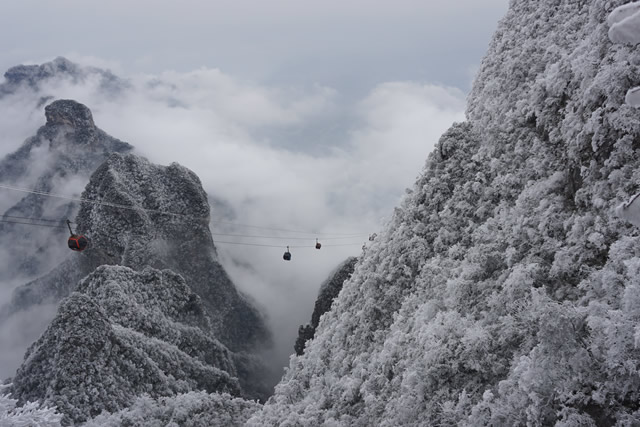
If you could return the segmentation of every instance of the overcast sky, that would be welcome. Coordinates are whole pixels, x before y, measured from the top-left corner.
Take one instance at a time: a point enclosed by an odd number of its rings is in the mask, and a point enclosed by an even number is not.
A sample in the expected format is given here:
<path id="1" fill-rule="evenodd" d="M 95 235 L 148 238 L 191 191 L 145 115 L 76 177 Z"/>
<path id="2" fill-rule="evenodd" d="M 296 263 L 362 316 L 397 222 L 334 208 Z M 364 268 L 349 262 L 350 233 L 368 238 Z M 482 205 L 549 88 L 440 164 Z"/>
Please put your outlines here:
<path id="1" fill-rule="evenodd" d="M 507 0 L 386 0 L 382 1 L 360 0 L 251 0 L 112 0 L 105 2 L 90 0 L 22 0 L 1 2 L 0 11 L 0 65 L 3 69 L 24 61 L 43 62 L 59 55 L 95 56 L 124 68 L 125 72 L 143 72 L 156 73 L 167 70 L 188 71 L 201 67 L 218 68 L 232 75 L 265 83 L 272 82 L 285 85 L 316 84 L 327 85 L 346 92 L 362 92 L 381 82 L 405 80 L 455 86 L 467 91 L 474 70 L 481 59 L 498 20 L 506 12 Z"/>
<path id="2" fill-rule="evenodd" d="M 198 173 L 207 191 L 230 206 L 238 223 L 319 232 L 377 232 L 418 174 L 438 138 L 454 121 L 464 121 L 465 96 L 498 22 L 507 10 L 507 0 L 399 0 L 379 2 L 360 0 L 289 1 L 157 0 L 22 0 L 1 2 L 0 15 L 0 70 L 22 63 L 43 63 L 61 55 L 81 64 L 107 68 L 132 83 L 127 93 L 115 98 L 105 97 L 93 80 L 76 86 L 63 81 L 50 83 L 41 95 L 75 99 L 91 108 L 96 124 L 108 133 L 130 143 L 151 160 L 165 165 L 175 160 Z M 350 247 L 326 247 L 319 251 L 293 251 L 294 261 L 284 264 L 281 249 L 218 245 L 222 260 L 239 287 L 255 297 L 268 313 L 280 345 L 280 360 L 291 351 L 298 324 L 309 320 L 318 287 L 332 268 L 349 255 L 359 255 L 364 234 Z M 24 93 L 0 101 L 0 156 L 14 150 L 45 121 L 41 111 L 34 112 Z"/>

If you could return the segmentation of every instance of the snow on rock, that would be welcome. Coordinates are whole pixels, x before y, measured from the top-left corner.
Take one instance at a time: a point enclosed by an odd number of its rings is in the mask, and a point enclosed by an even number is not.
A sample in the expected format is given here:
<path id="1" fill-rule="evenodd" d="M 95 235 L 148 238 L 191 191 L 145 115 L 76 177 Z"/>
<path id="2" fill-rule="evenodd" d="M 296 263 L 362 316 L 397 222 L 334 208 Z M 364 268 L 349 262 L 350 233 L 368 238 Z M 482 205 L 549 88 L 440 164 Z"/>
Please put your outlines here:
<path id="1" fill-rule="evenodd" d="M 110 257 L 114 263 L 136 269 L 146 265 L 161 269 L 170 269 L 184 277 L 189 287 L 200 297 L 212 320 L 211 331 L 232 350 L 250 350 L 269 344 L 270 337 L 261 314 L 246 297 L 238 291 L 218 261 L 216 251 L 209 228 L 210 210 L 206 195 L 198 178 L 193 172 L 175 163 L 165 167 L 152 164 L 139 156 L 113 154 L 94 174 L 81 197 L 130 207 L 130 209 L 115 208 L 104 204 L 83 204 L 77 217 L 78 231 L 89 236 L 96 254 Z"/>
<path id="2" fill-rule="evenodd" d="M 606 18 L 621 1 L 540 0 L 535 2 L 514 0 L 494 36 L 470 94 L 466 122 L 456 124 L 443 135 L 412 190 L 365 254 L 328 312 L 324 314 L 303 355 L 291 357 L 290 366 L 271 399 L 247 424 L 254 426 L 305 425 L 365 426 L 440 425 L 478 426 L 485 425 L 640 425 L 640 387 L 638 333 L 640 314 L 640 237 L 628 235 L 630 226 L 616 216 L 612 208 L 637 193 L 640 182 L 640 122 L 635 109 L 623 103 L 629 82 L 640 82 L 640 70 L 628 64 L 640 64 L 640 52 L 628 45 L 611 45 Z"/>
<path id="3" fill-rule="evenodd" d="M 610 40 L 614 43 L 625 43 L 634 45 L 640 43 L 640 2 L 635 2 L 620 6 L 612 11 L 606 21 L 610 25 L 609 34 Z"/>
<path id="4" fill-rule="evenodd" d="M 634 107 L 639 108 L 640 108 L 640 87 L 636 87 L 631 89 L 627 92 L 627 93 L 625 97 L 625 103 Z"/>
<path id="5" fill-rule="evenodd" d="M 638 227 L 640 227 L 640 194 L 636 194 L 629 199 L 629 201 L 623 203 L 617 206 L 615 210 L 617 216 L 629 222 Z"/>
<path id="6" fill-rule="evenodd" d="M 110 136 L 95 126 L 91 112 L 85 105 L 72 100 L 57 100 L 45 107 L 46 124 L 37 131 L 36 135 L 27 139 L 20 148 L 0 161 L 0 179 L 3 183 L 22 182 L 29 178 L 29 169 L 34 167 L 38 156 L 43 156 L 42 165 L 37 165 L 42 171 L 33 184 L 38 191 L 49 191 L 59 176 L 82 174 L 87 178 L 112 152 L 126 153 L 134 148 L 130 145 Z M 47 185 L 46 180 L 53 181 Z"/>
<path id="7" fill-rule="evenodd" d="M 179 165 L 157 166 L 140 157 L 125 154 L 131 146 L 107 135 L 95 125 L 90 109 L 72 100 L 58 100 L 45 107 L 47 123 L 19 149 L 0 162 L 0 179 L 6 184 L 34 188 L 39 191 L 77 195 L 99 203 L 81 203 L 73 228 L 91 239 L 90 247 L 82 253 L 71 253 L 65 248 L 66 230 L 49 235 L 20 236 L 22 241 L 36 240 L 41 246 L 36 258 L 28 258 L 15 247 L 15 267 L 1 273 L 36 274 L 45 271 L 38 257 L 49 258 L 47 250 L 68 255 L 65 261 L 52 257 L 54 269 L 15 290 L 11 302 L 0 310 L 2 318 L 44 303 L 61 304 L 54 320 L 37 342 L 30 347 L 10 389 L 21 404 L 33 400 L 56 406 L 64 415 L 63 425 L 91 419 L 104 410 L 126 418 L 121 411 L 145 395 L 162 405 L 188 404 L 193 391 L 202 390 L 219 395 L 195 394 L 190 405 L 194 413 L 219 409 L 225 413 L 207 415 L 212 419 L 241 421 L 249 417 L 257 405 L 229 395 L 265 400 L 271 392 L 267 382 L 270 375 L 261 354 L 269 349 L 272 340 L 262 315 L 245 295 L 238 292 L 219 262 L 208 225 L 210 212 L 207 197 L 196 174 Z M 12 69 L 0 89 L 0 96 L 27 88 L 37 90 L 40 80 L 59 77 L 58 72 L 83 79 L 83 72 L 62 59 L 50 66 L 29 66 Z M 28 194 L 6 212 L 8 216 L 73 218 L 78 206 Z M 13 241 L 18 229 L 8 224 L 0 227 L 0 235 Z M 150 418 L 167 416 L 168 411 L 159 407 L 149 413 Z M 175 417 L 184 415 L 176 405 Z"/>
<path id="8" fill-rule="evenodd" d="M 233 350 L 250 350 L 269 342 L 270 337 L 261 315 L 245 297 L 238 292 L 221 265 L 217 261 L 216 251 L 209 229 L 209 207 L 206 195 L 197 176 L 189 170 L 175 163 L 169 166 L 154 165 L 145 159 L 134 155 L 113 154 L 95 171 L 82 195 L 83 199 L 105 202 L 100 204 L 86 203 L 82 205 L 77 217 L 77 232 L 88 236 L 91 241 L 90 249 L 62 264 L 47 275 L 15 290 L 13 307 L 23 308 L 44 302 L 56 301 L 68 295 L 75 287 L 78 281 L 102 264 L 117 264 L 139 269 L 149 266 L 160 269 L 170 269 L 184 277 L 188 285 L 201 299 L 211 318 L 211 332 Z"/>
<path id="9" fill-rule="evenodd" d="M 91 111 L 84 105 L 72 100 L 58 100 L 53 102 L 45 107 L 45 115 L 48 126 L 61 125 L 67 125 L 75 129 L 85 129 L 89 131 L 95 131 L 95 126 Z M 89 142 L 85 140 L 84 143 Z"/>
<path id="10" fill-rule="evenodd" d="M 634 2 L 636 1 L 616 7 L 608 16 L 607 19 L 607 23 L 610 27 L 618 23 L 640 11 L 640 2 Z"/>
<path id="11" fill-rule="evenodd" d="M 86 81 L 90 79 L 96 79 L 99 83 L 99 88 L 104 96 L 112 96 L 119 93 L 129 87 L 129 83 L 113 74 L 109 71 L 94 67 L 87 67 L 81 66 L 63 57 L 58 57 L 53 60 L 39 65 L 18 65 L 11 68 L 4 73 L 5 82 L 0 85 L 0 97 L 18 93 L 22 90 L 40 91 L 46 83 L 55 82 L 69 82 L 74 84 Z M 46 100 L 49 96 L 45 92 L 41 98 Z"/>
<path id="12" fill-rule="evenodd" d="M 616 8 L 608 15 L 607 22 L 610 26 L 609 33 L 609 39 L 614 43 L 623 43 L 635 45 L 640 43 L 640 2 L 632 2 Z M 627 91 L 625 98 L 625 103 L 634 107 L 640 108 L 640 87 L 635 87 Z"/>

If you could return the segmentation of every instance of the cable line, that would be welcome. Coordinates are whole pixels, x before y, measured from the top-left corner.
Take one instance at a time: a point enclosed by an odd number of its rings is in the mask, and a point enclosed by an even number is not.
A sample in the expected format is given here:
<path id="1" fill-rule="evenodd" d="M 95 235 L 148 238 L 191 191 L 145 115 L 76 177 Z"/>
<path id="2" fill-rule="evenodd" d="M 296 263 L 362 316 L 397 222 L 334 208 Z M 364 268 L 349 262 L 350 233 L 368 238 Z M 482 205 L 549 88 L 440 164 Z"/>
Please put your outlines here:
<path id="1" fill-rule="evenodd" d="M 189 215 L 131 206 L 83 198 L 74 197 L 42 191 L 28 189 L 2 184 L 0 184 L 0 188 L 15 191 L 33 194 L 41 196 L 58 198 L 73 201 L 129 210 L 155 213 L 179 217 L 201 221 L 205 219 L 204 217 L 196 217 Z M 301 234 L 307 234 L 311 237 L 322 236 L 341 236 L 345 238 L 352 237 L 366 236 L 369 233 L 322 233 L 288 229 L 236 223 L 227 221 L 215 220 L 210 220 L 210 224 L 225 224 L 240 227 L 251 228 L 270 231 L 276 231 Z M 323 239 L 329 239 L 329 237 L 323 237 Z M 297 240 L 302 238 L 293 238 Z"/>
<path id="2" fill-rule="evenodd" d="M 249 235 L 236 234 L 232 234 L 218 233 L 212 232 L 211 234 L 214 236 L 235 237 L 252 238 L 268 239 L 287 240 L 312 240 L 312 237 L 291 237 L 271 236 Z M 364 234 L 359 234 L 357 235 L 353 235 L 353 237 L 334 237 L 324 238 L 321 240 L 342 240 L 355 239 L 353 238 L 364 236 Z"/>
<path id="3" fill-rule="evenodd" d="M 348 234 L 344 233 L 321 233 L 289 229 L 275 228 L 245 224 L 223 221 L 216 220 L 212 220 L 211 223 L 216 224 L 227 224 L 240 227 L 262 229 L 262 230 L 277 231 L 293 233 L 302 234 L 307 234 L 311 236 L 361 236 L 368 235 L 368 233 L 352 233 Z"/>
<path id="4" fill-rule="evenodd" d="M 43 218 L 25 217 L 11 215 L 3 214 L 2 217 L 3 218 L 20 219 L 27 220 L 44 222 L 59 223 L 64 223 L 64 220 L 56 220 Z"/>
<path id="5" fill-rule="evenodd" d="M 42 196 L 51 197 L 80 202 L 110 207 L 139 211 L 143 211 L 153 213 L 190 218 L 191 219 L 206 219 L 203 217 L 201 218 L 183 214 L 162 211 L 158 210 L 135 207 L 134 206 L 118 204 L 109 202 L 104 202 L 96 200 L 66 196 L 47 192 L 32 190 L 0 184 L 0 188 L 21 192 L 34 194 Z"/>
<path id="6" fill-rule="evenodd" d="M 31 225 L 44 227 L 55 228 L 65 228 L 65 226 L 64 225 L 60 225 L 40 224 L 36 223 L 22 222 L 9 220 L 1 219 L 0 217 L 0 222 L 10 223 L 14 224 Z"/>
<path id="7" fill-rule="evenodd" d="M 41 218 L 25 217 L 10 215 L 2 215 L 0 221 L 10 223 L 28 225 L 36 225 L 53 227 L 57 228 L 61 227 L 64 228 L 65 220 L 56 220 Z M 271 236 L 255 235 L 233 234 L 210 232 L 211 236 L 237 237 L 246 238 L 266 239 L 283 240 L 313 240 L 309 237 L 291 237 Z M 36 221 L 56 223 L 61 225 L 38 224 L 33 222 L 23 222 L 6 220 L 5 218 L 20 219 L 31 221 Z M 341 237 L 325 238 L 322 240 L 348 240 L 364 235 L 354 235 L 354 237 Z M 147 237 L 147 234 L 140 234 L 126 233 L 130 235 L 142 237 Z M 69 223 L 75 224 L 75 223 L 69 220 Z M 337 246 L 335 245 L 324 245 L 327 246 Z"/>
<path id="8" fill-rule="evenodd" d="M 236 242 L 218 241 L 214 241 L 214 244 L 227 244 L 234 245 L 251 246 L 264 247 L 279 248 L 283 248 L 283 245 L 276 245 L 260 244 Z M 353 246 L 360 246 L 362 243 L 353 243 L 352 244 L 348 244 L 322 245 L 324 247 Z M 316 248 L 312 245 L 304 246 L 300 245 L 296 246 L 289 246 L 288 247 L 297 249 L 302 248 Z"/>
<path id="9" fill-rule="evenodd" d="M 213 244 L 222 244 L 235 245 L 259 247 L 279 248 L 281 249 L 284 245 L 274 245 L 255 243 L 240 242 L 218 241 L 213 240 Z M 41 224 L 30 222 L 25 222 L 9 220 L 0 217 L 0 222 L 15 224 L 55 228 L 66 228 L 65 225 Z M 356 246 L 360 246 L 360 243 L 349 243 L 345 244 L 333 244 L 323 245 L 323 247 L 337 247 Z M 315 245 L 295 245 L 293 246 L 287 246 L 287 248 L 302 249 L 317 248 Z M 143 237 L 148 237 L 145 235 L 137 235 Z M 77 237 L 72 235 L 72 238 Z"/>

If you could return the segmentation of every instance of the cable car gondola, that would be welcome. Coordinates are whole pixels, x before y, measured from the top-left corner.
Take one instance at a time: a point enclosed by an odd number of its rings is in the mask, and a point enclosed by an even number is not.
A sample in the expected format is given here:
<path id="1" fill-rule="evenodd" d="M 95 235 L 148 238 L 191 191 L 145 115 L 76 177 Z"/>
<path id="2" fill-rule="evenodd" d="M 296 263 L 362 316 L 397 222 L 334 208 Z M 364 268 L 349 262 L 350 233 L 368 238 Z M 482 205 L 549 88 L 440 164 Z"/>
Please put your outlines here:
<path id="1" fill-rule="evenodd" d="M 283 256 L 283 259 L 286 261 L 290 261 L 291 259 L 291 254 L 289 250 L 289 246 L 287 246 L 287 249 Z"/>
<path id="2" fill-rule="evenodd" d="M 84 235 L 78 235 L 74 234 L 71 228 L 70 222 L 71 221 L 67 220 L 67 224 L 71 235 L 68 240 L 68 245 L 69 249 L 77 252 L 81 252 L 87 248 L 89 241 Z"/>
<path id="3" fill-rule="evenodd" d="M 321 245 L 322 247 L 321 243 L 318 242 L 318 239 L 316 239 L 316 243 L 315 248 L 317 249 L 321 249 Z"/>

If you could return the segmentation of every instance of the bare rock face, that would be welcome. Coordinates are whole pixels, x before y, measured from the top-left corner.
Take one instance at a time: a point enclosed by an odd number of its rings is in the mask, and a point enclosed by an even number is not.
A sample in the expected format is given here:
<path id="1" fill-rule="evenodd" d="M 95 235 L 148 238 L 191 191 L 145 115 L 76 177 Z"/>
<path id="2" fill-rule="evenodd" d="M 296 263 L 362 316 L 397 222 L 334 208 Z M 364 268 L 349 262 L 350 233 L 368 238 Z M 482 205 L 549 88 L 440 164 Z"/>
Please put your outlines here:
<path id="1" fill-rule="evenodd" d="M 72 127 L 75 129 L 89 129 L 96 130 L 91 111 L 84 105 L 72 100 L 58 100 L 53 102 L 45 107 L 45 118 L 46 116 L 48 126 L 61 125 L 67 125 Z"/>

